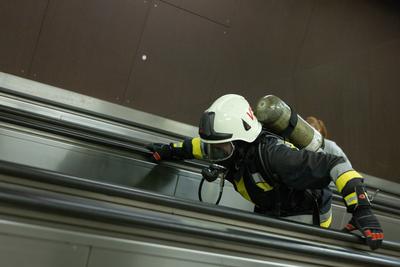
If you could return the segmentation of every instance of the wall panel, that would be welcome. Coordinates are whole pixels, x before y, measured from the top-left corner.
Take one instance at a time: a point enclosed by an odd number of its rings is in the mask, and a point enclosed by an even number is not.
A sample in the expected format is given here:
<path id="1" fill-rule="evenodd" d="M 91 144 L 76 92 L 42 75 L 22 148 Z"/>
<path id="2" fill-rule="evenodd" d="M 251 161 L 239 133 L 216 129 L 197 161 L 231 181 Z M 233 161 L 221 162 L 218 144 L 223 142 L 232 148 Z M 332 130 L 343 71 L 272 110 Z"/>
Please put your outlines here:
<path id="1" fill-rule="evenodd" d="M 229 43 L 226 49 L 225 57 L 228 61 L 218 79 L 217 90 L 215 97 L 223 93 L 231 91 L 243 94 L 253 103 L 261 96 L 267 94 L 276 94 L 292 103 L 294 99 L 294 93 L 292 78 L 297 59 L 311 13 L 313 5 L 313 1 L 282 1 L 249 0 L 240 1 L 233 26 L 229 31 Z"/>
<path id="2" fill-rule="evenodd" d="M 212 97 L 215 82 L 220 71 L 224 64 L 223 51 L 227 36 L 225 27 L 206 19 L 192 14 L 164 2 L 156 1 L 152 8 L 145 28 L 128 89 L 125 96 L 126 102 L 129 106 L 166 117 L 189 123 L 196 124 L 203 110 L 208 107 Z"/>
<path id="3" fill-rule="evenodd" d="M 338 0 L 333 1 L 316 1 L 313 13 L 300 57 L 299 68 L 309 68 L 320 64 L 332 62 L 346 58 L 355 54 L 363 54 L 376 45 L 400 37 L 400 14 L 399 16 L 400 4 L 398 1 L 388 0 L 381 1 L 373 0 L 358 0 L 354 1 Z"/>
<path id="4" fill-rule="evenodd" d="M 37 41 L 41 27 L 41 25 L 45 12 L 47 6 L 48 0 L 39 0 L 35 1 L 27 0 L 1 0 L 0 5 L 0 71 L 9 73 L 25 77 L 27 76 Z"/>
<path id="5" fill-rule="evenodd" d="M 395 151 L 400 150 L 400 145 L 396 143 L 389 143 L 379 140 L 392 140 L 397 139 L 396 134 L 400 129 L 395 102 L 400 95 L 397 88 L 400 83 L 398 76 L 400 57 L 400 4 L 396 1 L 317 1 L 312 14 L 294 77 L 294 81 L 296 93 L 296 107 L 306 116 L 312 114 L 324 120 L 333 139 L 343 148 L 356 168 L 370 174 L 389 179 L 396 180 L 400 169 L 397 163 L 400 158 Z"/>
<path id="6" fill-rule="evenodd" d="M 370 62 L 368 79 L 371 90 L 371 94 L 369 106 L 371 110 L 369 121 L 370 130 L 373 135 L 367 144 L 369 148 L 368 155 L 371 159 L 371 165 L 365 168 L 372 174 L 390 179 L 400 181 L 400 168 L 399 164 L 400 160 L 400 143 L 398 142 L 400 130 L 400 113 L 399 108 L 400 90 L 400 38 L 397 39 L 377 47 L 371 51 L 369 58 Z"/>
<path id="7" fill-rule="evenodd" d="M 176 6 L 186 10 L 195 14 L 209 19 L 227 26 L 231 25 L 233 16 L 236 10 L 237 2 L 240 0 L 217 0 L 219 1 L 211 0 L 161 0 L 164 2 L 169 3 Z"/>
<path id="8" fill-rule="evenodd" d="M 126 87 L 132 62 L 140 39 L 142 29 L 150 2 L 139 0 L 123 0 L 119 1 L 97 0 L 82 1 L 78 0 L 51 0 L 44 23 L 36 54 L 34 59 L 30 77 L 36 80 L 115 102 L 120 98 Z"/>
<path id="9" fill-rule="evenodd" d="M 329 138 L 337 142 L 345 151 L 356 169 L 365 171 L 371 163 L 371 159 L 368 155 L 369 147 L 365 144 L 369 144 L 373 135 L 370 129 L 370 119 L 371 115 L 370 102 L 370 90 L 368 82 L 365 78 L 369 74 L 368 63 L 368 58 L 366 55 L 352 56 L 346 60 L 327 65 L 323 65 L 297 72 L 295 78 L 296 101 L 295 106 L 297 110 L 304 118 L 311 115 L 321 118 L 325 123 L 328 129 Z"/>

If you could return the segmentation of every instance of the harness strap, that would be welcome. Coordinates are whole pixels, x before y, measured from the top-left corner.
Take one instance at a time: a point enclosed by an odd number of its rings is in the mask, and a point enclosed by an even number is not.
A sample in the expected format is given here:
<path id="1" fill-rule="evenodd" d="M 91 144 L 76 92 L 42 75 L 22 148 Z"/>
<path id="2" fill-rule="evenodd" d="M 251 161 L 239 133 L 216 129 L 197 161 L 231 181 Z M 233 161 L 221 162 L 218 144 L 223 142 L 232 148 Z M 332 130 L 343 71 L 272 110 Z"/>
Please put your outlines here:
<path id="1" fill-rule="evenodd" d="M 275 205 L 273 213 L 277 216 L 281 216 L 281 211 L 282 201 L 280 191 L 280 184 L 278 175 L 272 172 L 272 170 L 267 165 L 264 160 L 263 152 L 263 148 L 265 144 L 265 137 L 270 136 L 276 137 L 276 134 L 270 134 L 269 132 L 265 132 L 258 145 L 258 155 L 259 161 L 261 165 L 266 178 L 268 177 L 272 183 L 274 190 Z M 319 225 L 319 211 L 318 196 L 315 195 L 313 191 L 308 189 L 309 190 L 305 190 L 305 194 L 309 196 L 312 199 L 314 208 L 313 209 L 313 218 L 314 224 Z M 277 136 L 281 139 L 283 137 Z"/>
<path id="2" fill-rule="evenodd" d="M 291 113 L 288 126 L 279 134 L 285 139 L 286 139 L 291 135 L 295 128 L 297 124 L 298 120 L 298 116 L 296 111 L 291 107 L 290 106 L 291 112 Z"/>
<path id="3" fill-rule="evenodd" d="M 264 161 L 264 158 L 262 154 L 262 146 L 265 145 L 263 141 L 263 140 L 259 143 L 258 148 L 258 152 L 259 160 L 263 169 L 263 170 L 266 175 L 266 177 L 270 177 L 274 188 L 274 196 L 275 200 L 274 215 L 278 217 L 281 216 L 281 206 L 282 204 L 280 192 L 280 185 L 277 181 L 277 175 L 272 172 L 266 165 Z"/>

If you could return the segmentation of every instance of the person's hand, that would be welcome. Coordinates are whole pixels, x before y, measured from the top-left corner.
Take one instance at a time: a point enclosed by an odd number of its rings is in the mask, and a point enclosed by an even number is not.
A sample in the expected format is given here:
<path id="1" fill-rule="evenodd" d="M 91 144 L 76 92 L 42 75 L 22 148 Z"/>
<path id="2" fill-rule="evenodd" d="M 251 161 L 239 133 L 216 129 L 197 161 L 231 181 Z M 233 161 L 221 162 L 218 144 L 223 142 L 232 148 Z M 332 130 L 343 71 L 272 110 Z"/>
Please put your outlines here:
<path id="1" fill-rule="evenodd" d="M 154 143 L 152 144 L 150 144 L 146 145 L 146 148 L 150 150 L 152 153 L 152 159 L 156 161 L 158 161 L 172 159 L 173 155 L 173 149 L 170 144 Z"/>
<path id="2" fill-rule="evenodd" d="M 367 245 L 373 250 L 379 248 L 382 244 L 384 236 L 383 231 L 381 227 L 379 222 L 376 217 L 372 212 L 370 207 L 363 206 L 359 206 L 354 210 L 353 215 L 349 223 L 345 226 L 345 230 L 350 232 L 355 230 L 359 230 L 363 235 L 366 239 Z"/>

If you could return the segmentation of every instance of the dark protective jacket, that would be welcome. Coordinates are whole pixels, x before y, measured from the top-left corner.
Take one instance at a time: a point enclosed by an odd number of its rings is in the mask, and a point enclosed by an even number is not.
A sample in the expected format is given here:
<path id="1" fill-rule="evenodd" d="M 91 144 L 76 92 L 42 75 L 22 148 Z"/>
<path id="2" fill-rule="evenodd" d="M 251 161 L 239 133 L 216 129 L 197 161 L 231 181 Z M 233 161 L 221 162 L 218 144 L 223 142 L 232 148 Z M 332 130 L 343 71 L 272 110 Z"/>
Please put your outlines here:
<path id="1" fill-rule="evenodd" d="M 299 150 L 290 143 L 284 141 L 278 136 L 263 132 L 254 143 L 248 144 L 240 158 L 234 159 L 233 164 L 228 165 L 228 172 L 225 178 L 233 184 L 235 189 L 246 199 L 254 203 L 256 212 L 280 217 L 304 214 L 314 214 L 314 224 L 319 224 L 323 227 L 329 227 L 332 220 L 331 201 L 332 192 L 327 188 L 332 179 L 336 184 L 338 191 L 343 193 L 349 199 L 345 201 L 345 205 L 351 205 L 354 191 L 354 185 L 361 182 L 361 176 L 350 167 L 345 158 L 321 152 L 317 153 L 304 150 Z M 202 158 L 202 146 L 199 138 L 194 138 L 174 146 L 182 158 Z"/>
<path id="2" fill-rule="evenodd" d="M 306 214 L 310 214 L 314 215 L 314 223 L 324 226 L 329 226 L 332 218 L 331 205 L 332 193 L 328 186 L 331 181 L 329 172 L 332 167 L 343 161 L 341 157 L 310 152 L 305 150 L 300 151 L 291 144 L 274 135 L 266 134 L 262 134 L 256 141 L 250 145 L 246 152 L 244 163 L 239 170 L 231 172 L 232 176 L 231 181 L 234 185 L 236 190 L 249 200 L 254 203 L 256 212 L 281 217 Z"/>

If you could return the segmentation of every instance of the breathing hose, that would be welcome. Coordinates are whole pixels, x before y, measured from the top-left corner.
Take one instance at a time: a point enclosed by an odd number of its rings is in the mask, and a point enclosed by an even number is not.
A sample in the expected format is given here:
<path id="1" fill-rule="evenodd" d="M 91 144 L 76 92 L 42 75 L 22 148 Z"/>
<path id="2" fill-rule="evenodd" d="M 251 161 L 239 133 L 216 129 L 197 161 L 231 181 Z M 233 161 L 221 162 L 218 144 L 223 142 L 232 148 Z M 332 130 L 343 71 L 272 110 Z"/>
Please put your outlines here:
<path id="1" fill-rule="evenodd" d="M 220 177 L 220 181 L 219 185 L 220 189 L 219 190 L 219 194 L 217 200 L 215 204 L 218 205 L 222 197 L 225 180 L 226 168 L 223 166 L 215 164 L 211 164 L 210 166 L 205 168 L 202 170 L 202 174 L 203 178 L 200 182 L 198 192 L 198 197 L 201 202 L 204 202 L 202 198 L 202 190 L 204 183 L 205 179 L 209 182 L 213 182 L 214 181 L 219 177 Z"/>

